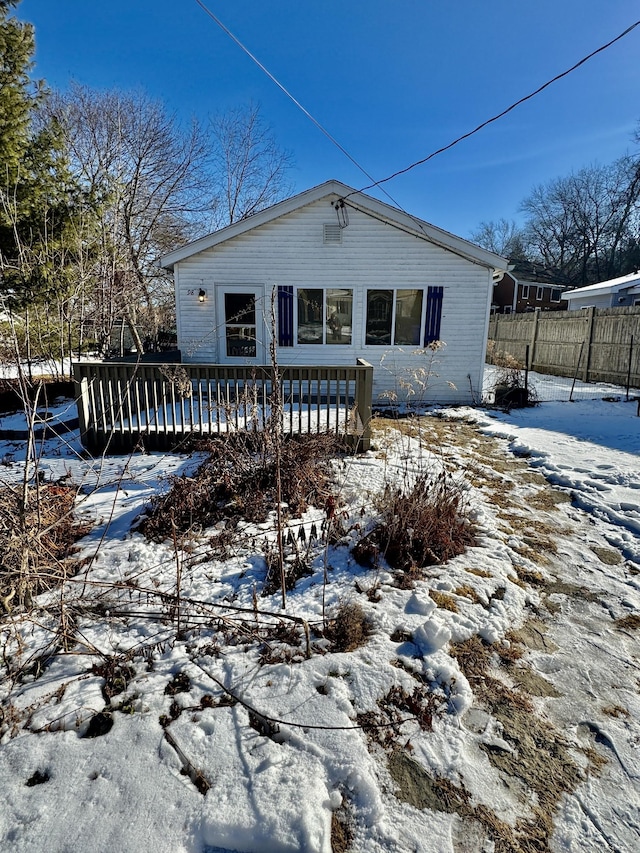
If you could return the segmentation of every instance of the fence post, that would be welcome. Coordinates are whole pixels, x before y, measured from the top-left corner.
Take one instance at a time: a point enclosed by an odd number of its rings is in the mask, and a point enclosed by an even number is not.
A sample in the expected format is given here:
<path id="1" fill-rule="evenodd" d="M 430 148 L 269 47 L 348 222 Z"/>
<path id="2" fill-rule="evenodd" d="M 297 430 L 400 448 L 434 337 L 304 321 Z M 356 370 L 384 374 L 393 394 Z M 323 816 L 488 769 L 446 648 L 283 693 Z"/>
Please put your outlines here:
<path id="1" fill-rule="evenodd" d="M 585 342 L 587 346 L 587 349 L 583 374 L 582 381 L 588 382 L 588 378 L 592 351 L 592 341 L 594 324 L 594 320 L 596 308 L 591 306 L 588 310 L 588 316 L 587 323 L 588 321 L 587 333 L 585 338 Z"/>
<path id="2" fill-rule="evenodd" d="M 569 400 L 571 403 L 573 400 L 573 395 L 578 374 L 582 355 L 584 347 L 585 341 L 581 341 L 580 348 L 576 365 L 573 379 L 570 393 Z"/>
<path id="3" fill-rule="evenodd" d="M 629 401 L 629 397 L 631 374 L 631 369 L 633 353 L 634 340 L 634 336 L 631 334 L 630 341 L 628 363 L 626 385 L 626 401 Z"/>
<path id="4" fill-rule="evenodd" d="M 535 309 L 534 315 L 533 326 L 530 344 L 530 354 L 531 356 L 529 362 L 530 367 L 533 369 L 534 364 L 535 360 L 535 353 L 538 331 L 538 322 L 540 313 L 540 309 Z"/>
<path id="5" fill-rule="evenodd" d="M 357 358 L 357 365 L 362 369 L 357 371 L 356 401 L 357 413 L 362 423 L 363 431 L 359 443 L 359 449 L 365 451 L 370 449 L 371 441 L 372 394 L 373 370 L 373 366 L 363 359 Z"/>

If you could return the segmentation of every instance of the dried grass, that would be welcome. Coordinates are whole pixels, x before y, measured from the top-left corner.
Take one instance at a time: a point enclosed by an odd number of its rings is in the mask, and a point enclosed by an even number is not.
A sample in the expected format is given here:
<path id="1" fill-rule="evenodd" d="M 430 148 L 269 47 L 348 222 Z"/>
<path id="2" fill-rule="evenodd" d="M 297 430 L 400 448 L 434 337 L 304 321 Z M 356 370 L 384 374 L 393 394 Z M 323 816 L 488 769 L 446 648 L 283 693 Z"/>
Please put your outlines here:
<path id="1" fill-rule="evenodd" d="M 209 456 L 192 475 L 173 478 L 168 492 L 153 499 L 149 509 L 137 528 L 150 540 L 160 542 L 172 537 L 174 527 L 180 534 L 197 526 L 204 528 L 226 518 L 263 522 L 276 505 L 276 463 L 273 450 L 266 435 L 247 433 L 211 439 L 206 445 Z M 283 441 L 281 448 L 281 471 L 282 499 L 294 515 L 300 515 L 309 505 L 324 506 L 331 500 L 334 475 L 331 460 L 345 450 L 336 435 L 297 435 Z"/>
<path id="2" fill-rule="evenodd" d="M 627 630 L 636 630 L 640 628 L 640 616 L 636 614 L 632 614 L 625 617 L 620 618 L 616 620 L 615 624 L 618 629 Z"/>
<path id="3" fill-rule="evenodd" d="M 79 521 L 74 512 L 76 489 L 67 483 L 29 485 L 25 498 L 22 488 L 6 487 L 0 490 L 0 595 L 5 611 L 20 606 L 28 606 L 34 596 L 60 584 L 63 580 L 78 570 L 81 562 L 73 559 L 74 544 L 90 530 L 90 525 Z"/>
<path id="4" fill-rule="evenodd" d="M 458 607 L 456 602 L 452 595 L 438 590 L 430 590 L 429 595 L 441 609 L 444 609 L 454 613 L 458 613 Z"/>
<path id="5" fill-rule="evenodd" d="M 397 570 L 419 576 L 419 570 L 426 566 L 442 563 L 464 552 L 466 548 L 475 544 L 474 528 L 466 513 L 461 490 L 447 472 L 443 472 L 435 479 L 426 474 L 419 475 L 412 489 L 405 490 L 388 485 L 375 504 L 379 514 L 376 526 L 354 549 L 354 557 L 361 565 L 376 565 L 372 557 L 381 553 L 390 565 Z"/>

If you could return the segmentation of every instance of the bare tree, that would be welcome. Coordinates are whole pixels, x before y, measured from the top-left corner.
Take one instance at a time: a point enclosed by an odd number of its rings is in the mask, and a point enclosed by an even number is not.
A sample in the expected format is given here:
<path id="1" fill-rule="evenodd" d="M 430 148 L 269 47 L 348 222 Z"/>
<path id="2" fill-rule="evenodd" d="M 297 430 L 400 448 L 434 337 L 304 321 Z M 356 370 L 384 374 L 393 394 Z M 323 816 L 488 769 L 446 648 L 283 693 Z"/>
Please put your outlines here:
<path id="1" fill-rule="evenodd" d="M 496 221 L 483 221 L 471 235 L 471 240 L 486 249 L 506 258 L 526 258 L 525 237 L 524 231 L 512 220 L 502 218 Z"/>
<path id="2" fill-rule="evenodd" d="M 214 185 L 218 188 L 217 207 L 214 223 L 218 228 L 245 218 L 277 202 L 292 192 L 292 187 L 287 178 L 287 173 L 293 162 L 292 154 L 278 145 L 269 126 L 263 120 L 258 105 L 252 103 L 245 107 L 237 108 L 217 116 L 210 121 L 213 139 L 213 173 Z"/>
<path id="3" fill-rule="evenodd" d="M 626 156 L 607 166 L 594 165 L 535 188 L 521 206 L 528 215 L 527 232 L 529 241 L 542 262 L 560 269 L 575 287 L 615 277 L 628 271 L 630 241 L 637 240 L 640 209 L 640 169 L 636 160 Z"/>
<path id="4" fill-rule="evenodd" d="M 171 297 L 171 285 L 155 266 L 158 256 L 185 242 L 203 230 L 203 223 L 211 214 L 207 204 L 210 195 L 207 136 L 196 122 L 184 129 L 161 103 L 142 94 L 95 90 L 76 84 L 66 93 L 56 93 L 44 106 L 46 120 L 55 119 L 63 131 L 71 168 L 84 189 L 87 208 L 94 216 L 84 219 L 88 229 L 82 240 L 90 246 L 93 263 L 91 291 L 88 295 L 103 342 L 107 340 L 115 319 L 124 315 L 139 351 L 143 348 L 140 308 L 144 309 L 146 331 L 155 333 L 158 323 L 158 305 Z"/>

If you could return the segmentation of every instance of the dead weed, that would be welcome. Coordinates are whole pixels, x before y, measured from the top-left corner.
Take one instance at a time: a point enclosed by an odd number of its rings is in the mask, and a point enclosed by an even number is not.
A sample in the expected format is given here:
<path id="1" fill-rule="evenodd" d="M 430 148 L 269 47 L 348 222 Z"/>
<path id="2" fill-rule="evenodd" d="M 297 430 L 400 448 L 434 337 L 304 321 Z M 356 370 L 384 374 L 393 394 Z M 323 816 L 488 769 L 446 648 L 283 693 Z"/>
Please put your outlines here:
<path id="1" fill-rule="evenodd" d="M 79 520 L 74 512 L 76 489 L 72 485 L 60 483 L 30 485 L 25 493 L 20 489 L 7 486 L 0 490 L 0 591 L 1 605 L 8 611 L 17 606 L 28 606 L 34 596 L 61 583 L 65 578 L 76 573 L 82 563 L 73 559 L 74 544 L 90 530 L 90 525 Z"/>
<path id="2" fill-rule="evenodd" d="M 151 541 L 163 542 L 173 535 L 174 524 L 178 532 L 186 532 L 196 525 L 204 528 L 224 519 L 242 519 L 262 523 L 276 504 L 276 464 L 273 449 L 262 434 L 245 433 L 213 438 L 205 444 L 209 456 L 192 475 L 173 478 L 168 492 L 153 499 L 147 512 L 137 527 Z M 289 437 L 281 443 L 281 496 L 292 514 L 299 515 L 310 505 L 325 506 L 332 499 L 333 469 L 330 462 L 344 450 L 336 435 L 321 434 Z"/>
<path id="3" fill-rule="evenodd" d="M 376 565 L 372 560 L 372 555 L 382 554 L 390 566 L 402 572 L 416 572 L 426 566 L 442 563 L 464 552 L 466 548 L 475 544 L 474 527 L 467 515 L 460 486 L 444 471 L 434 479 L 427 474 L 420 475 L 411 489 L 407 490 L 387 485 L 376 503 L 378 518 L 376 526 L 353 550 L 354 558 L 363 565 Z"/>
<path id="4" fill-rule="evenodd" d="M 339 605 L 334 615 L 329 621 L 325 634 L 332 644 L 334 650 L 340 652 L 350 652 L 365 644 L 372 631 L 372 625 L 359 602 L 345 602 Z"/>

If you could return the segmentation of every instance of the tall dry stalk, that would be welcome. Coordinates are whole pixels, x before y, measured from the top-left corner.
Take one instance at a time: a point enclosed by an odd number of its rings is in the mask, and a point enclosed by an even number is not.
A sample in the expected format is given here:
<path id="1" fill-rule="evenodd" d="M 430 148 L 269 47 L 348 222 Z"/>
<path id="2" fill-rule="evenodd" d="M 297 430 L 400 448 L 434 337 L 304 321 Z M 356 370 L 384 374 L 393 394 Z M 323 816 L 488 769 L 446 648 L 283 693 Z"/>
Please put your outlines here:
<path id="1" fill-rule="evenodd" d="M 286 610 L 286 577 L 285 573 L 282 507 L 282 444 L 283 422 L 282 399 L 279 368 L 277 357 L 276 330 L 276 300 L 277 290 L 274 286 L 271 293 L 270 314 L 270 332 L 271 336 L 270 345 L 272 392 L 271 403 L 271 413 L 269 425 L 273 446 L 276 486 L 277 541 L 278 565 L 281 584 L 282 608 Z"/>

